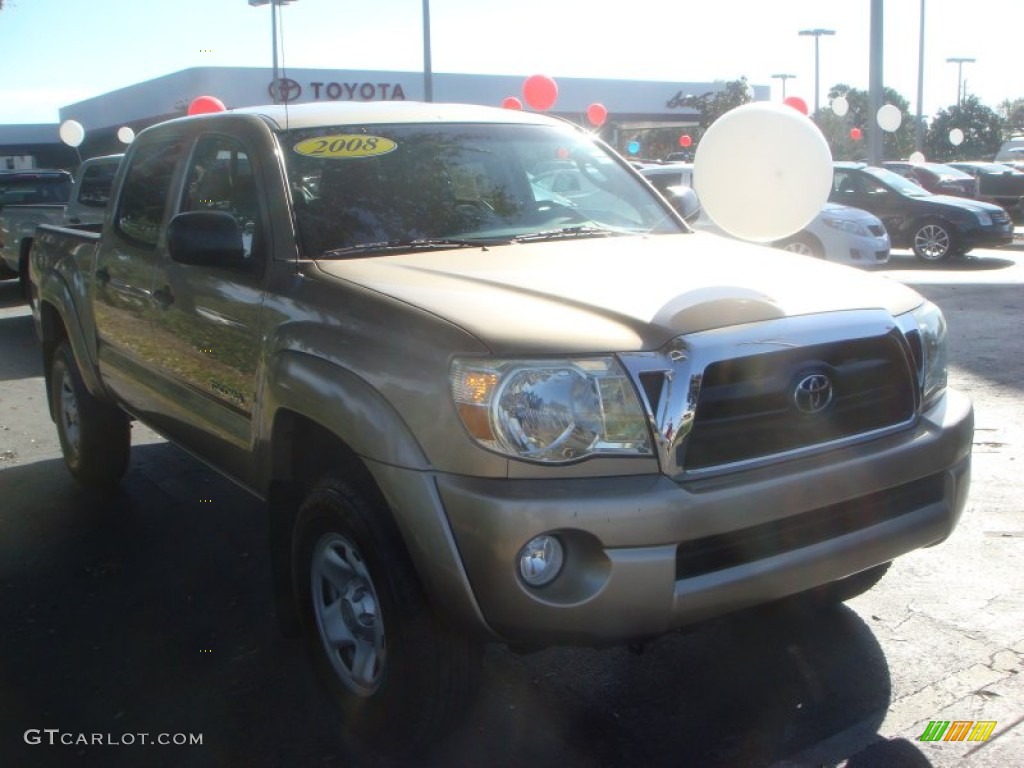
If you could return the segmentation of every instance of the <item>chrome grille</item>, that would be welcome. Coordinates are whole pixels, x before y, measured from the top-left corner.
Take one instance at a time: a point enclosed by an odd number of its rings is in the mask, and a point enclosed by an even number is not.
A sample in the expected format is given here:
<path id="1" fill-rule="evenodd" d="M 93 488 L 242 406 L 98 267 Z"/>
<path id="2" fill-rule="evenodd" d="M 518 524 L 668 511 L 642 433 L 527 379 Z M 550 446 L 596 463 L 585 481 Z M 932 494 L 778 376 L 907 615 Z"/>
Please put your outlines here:
<path id="1" fill-rule="evenodd" d="M 871 432 L 909 420 L 914 414 L 913 382 L 903 350 L 893 337 L 885 337 L 811 346 L 714 363 L 704 371 L 693 428 L 685 449 L 684 469 L 691 470 L 744 461 Z M 833 395 L 818 413 L 803 412 L 796 401 L 797 387 L 807 376 L 818 376 L 831 387 Z"/>
<path id="2" fill-rule="evenodd" d="M 914 422 L 920 403 L 920 345 L 915 324 L 901 316 L 899 322 L 883 310 L 856 310 L 775 319 L 692 333 L 675 338 L 658 351 L 620 354 L 646 407 L 662 472 L 677 480 L 757 466 L 873 438 L 909 427 Z"/>

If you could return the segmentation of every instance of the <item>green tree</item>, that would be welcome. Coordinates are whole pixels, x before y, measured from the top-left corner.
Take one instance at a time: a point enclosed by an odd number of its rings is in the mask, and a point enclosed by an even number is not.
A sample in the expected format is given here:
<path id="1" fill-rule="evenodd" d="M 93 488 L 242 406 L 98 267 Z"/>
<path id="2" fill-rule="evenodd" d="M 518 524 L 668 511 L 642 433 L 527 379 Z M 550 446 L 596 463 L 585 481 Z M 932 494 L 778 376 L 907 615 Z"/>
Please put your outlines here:
<path id="1" fill-rule="evenodd" d="M 712 123 L 725 113 L 734 108 L 752 101 L 751 90 L 747 78 L 744 76 L 737 80 L 726 82 L 720 90 L 706 94 L 698 98 L 700 108 L 699 135 L 703 134 Z"/>
<path id="2" fill-rule="evenodd" d="M 1004 139 L 1008 139 L 1014 135 L 1024 134 L 1024 98 L 1018 98 L 1014 100 L 1005 100 L 998 106 L 998 112 L 1005 122 L 1004 131 Z"/>
<path id="3" fill-rule="evenodd" d="M 924 152 L 928 160 L 938 162 L 957 160 L 982 159 L 992 158 L 1002 144 L 1006 121 L 989 108 L 981 104 L 976 96 L 970 95 L 959 105 L 953 105 L 937 113 L 933 118 L 925 137 Z M 960 129 L 964 137 L 962 143 L 954 145 L 949 137 L 952 129 Z"/>
<path id="4" fill-rule="evenodd" d="M 869 116 L 869 97 L 868 92 L 838 83 L 829 90 L 827 103 L 814 116 L 815 121 L 821 129 L 836 160 L 865 160 L 868 152 L 867 145 L 869 130 L 880 130 L 875 119 Z M 914 151 L 914 115 L 907 100 L 892 88 L 884 87 L 883 92 L 883 103 L 895 105 L 903 115 L 903 120 L 896 132 L 882 131 L 882 159 L 903 159 Z M 841 96 L 845 98 L 850 107 L 844 116 L 837 116 L 831 106 L 832 101 Z M 850 132 L 856 128 L 860 133 L 860 139 L 853 139 Z"/>

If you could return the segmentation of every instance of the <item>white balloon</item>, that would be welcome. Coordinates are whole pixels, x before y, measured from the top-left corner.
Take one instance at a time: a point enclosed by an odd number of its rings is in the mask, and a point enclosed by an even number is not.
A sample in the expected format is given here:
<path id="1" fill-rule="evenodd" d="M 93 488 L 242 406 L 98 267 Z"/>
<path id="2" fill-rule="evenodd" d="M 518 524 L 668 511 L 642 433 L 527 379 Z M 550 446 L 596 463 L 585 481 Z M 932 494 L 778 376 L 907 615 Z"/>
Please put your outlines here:
<path id="1" fill-rule="evenodd" d="M 925 157 L 923 153 L 919 151 L 915 151 L 909 156 L 908 160 L 913 164 L 920 164 L 925 162 Z"/>
<path id="2" fill-rule="evenodd" d="M 898 107 L 891 104 L 885 104 L 877 111 L 877 122 L 880 128 L 888 132 L 895 132 L 900 126 L 902 122 L 902 114 Z"/>
<path id="3" fill-rule="evenodd" d="M 786 237 L 804 228 L 822 209 L 831 189 L 833 175 L 831 154 L 826 140 L 814 122 L 788 105 L 765 102 L 756 102 L 737 107 L 720 116 L 707 130 L 697 148 L 694 160 L 693 181 L 703 208 L 714 222 L 729 234 L 745 240 L 768 242 Z"/>
<path id="4" fill-rule="evenodd" d="M 134 140 L 135 134 L 132 128 L 127 126 L 123 126 L 117 130 L 117 136 L 120 141 L 125 144 L 129 144 Z"/>
<path id="5" fill-rule="evenodd" d="M 961 144 L 964 140 L 965 136 L 962 130 L 958 128 L 954 128 L 950 130 L 948 138 L 952 145 L 957 146 Z"/>
<path id="6" fill-rule="evenodd" d="M 849 103 L 847 99 L 841 95 L 832 100 L 831 105 L 832 110 L 835 115 L 841 117 L 846 115 L 849 110 Z"/>
<path id="7" fill-rule="evenodd" d="M 78 147 L 84 139 L 85 133 L 83 126 L 78 122 L 74 120 L 66 120 L 59 126 L 59 136 L 64 143 L 72 147 Z"/>

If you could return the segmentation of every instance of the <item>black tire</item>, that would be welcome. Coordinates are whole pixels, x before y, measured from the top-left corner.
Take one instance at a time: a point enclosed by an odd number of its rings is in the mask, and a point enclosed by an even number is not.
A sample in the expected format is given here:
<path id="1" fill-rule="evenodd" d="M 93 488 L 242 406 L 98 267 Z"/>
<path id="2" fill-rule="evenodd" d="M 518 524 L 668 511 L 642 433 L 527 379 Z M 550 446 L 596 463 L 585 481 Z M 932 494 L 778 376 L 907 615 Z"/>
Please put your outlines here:
<path id="1" fill-rule="evenodd" d="M 816 237 L 808 233 L 800 232 L 777 245 L 777 247 L 783 250 L 815 258 L 822 259 L 826 257 L 823 246 Z"/>
<path id="2" fill-rule="evenodd" d="M 87 389 L 83 381 L 69 343 L 65 340 L 58 345 L 53 355 L 48 384 L 52 410 L 65 462 L 70 472 L 80 484 L 90 489 L 108 493 L 117 487 L 128 466 L 130 447 L 130 421 L 120 409 L 97 400 Z"/>
<path id="3" fill-rule="evenodd" d="M 383 501 L 330 474 L 309 493 L 298 512 L 293 538 L 292 567 L 298 610 L 314 668 L 343 713 L 345 740 L 385 755 L 404 755 L 423 749 L 455 725 L 477 691 L 481 656 L 481 645 L 454 630 L 435 612 L 421 586 L 398 531 Z"/>
<path id="4" fill-rule="evenodd" d="M 955 229 L 946 222 L 936 219 L 929 219 L 921 222 L 915 226 L 912 238 L 912 248 L 917 258 L 930 263 L 938 263 L 949 259 L 960 251 L 959 237 Z"/>

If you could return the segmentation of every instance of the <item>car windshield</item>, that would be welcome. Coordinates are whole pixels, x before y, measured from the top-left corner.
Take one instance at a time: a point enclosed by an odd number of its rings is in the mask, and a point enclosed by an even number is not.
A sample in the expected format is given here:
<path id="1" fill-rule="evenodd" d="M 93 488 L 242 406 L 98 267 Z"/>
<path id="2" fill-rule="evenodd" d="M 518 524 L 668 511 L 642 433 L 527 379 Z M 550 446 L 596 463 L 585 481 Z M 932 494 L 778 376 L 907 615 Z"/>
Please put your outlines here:
<path id="1" fill-rule="evenodd" d="M 896 191 L 904 195 L 915 197 L 926 197 L 932 194 L 916 183 L 895 172 L 883 168 L 873 167 L 864 168 L 865 173 L 869 174 Z"/>
<path id="2" fill-rule="evenodd" d="M 71 186 L 71 176 L 55 175 L 21 175 L 8 178 L 0 178 L 0 208 L 4 205 L 27 204 L 62 204 L 68 202 Z"/>
<path id="3" fill-rule="evenodd" d="M 640 233 L 670 233 L 686 231 L 668 207 L 618 159 L 586 135 L 569 127 L 502 124 L 397 124 L 365 126 L 335 126 L 286 132 L 282 138 L 301 246 L 306 257 L 342 257 L 515 241 L 545 237 L 585 237 Z"/>

